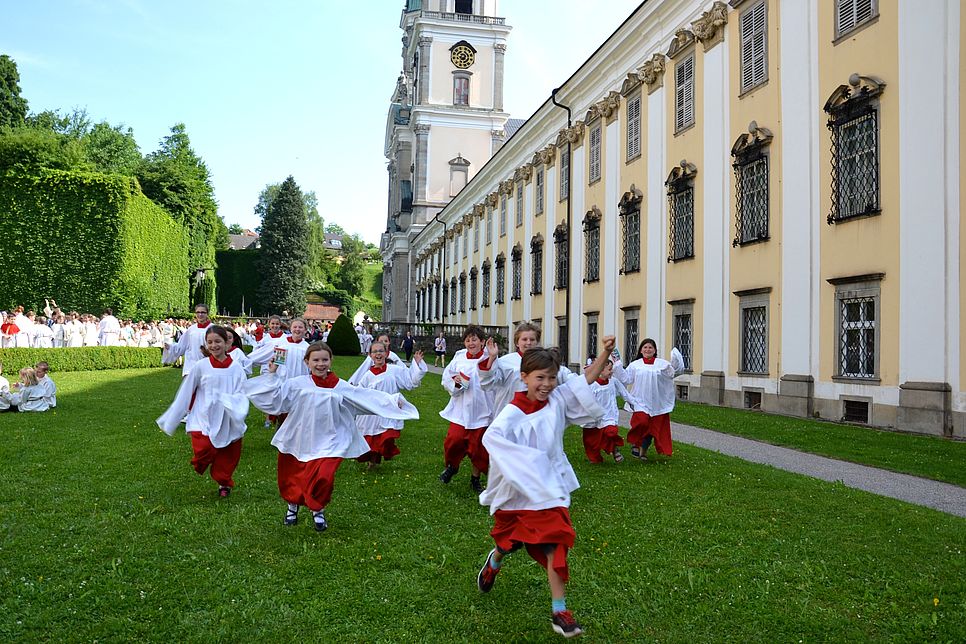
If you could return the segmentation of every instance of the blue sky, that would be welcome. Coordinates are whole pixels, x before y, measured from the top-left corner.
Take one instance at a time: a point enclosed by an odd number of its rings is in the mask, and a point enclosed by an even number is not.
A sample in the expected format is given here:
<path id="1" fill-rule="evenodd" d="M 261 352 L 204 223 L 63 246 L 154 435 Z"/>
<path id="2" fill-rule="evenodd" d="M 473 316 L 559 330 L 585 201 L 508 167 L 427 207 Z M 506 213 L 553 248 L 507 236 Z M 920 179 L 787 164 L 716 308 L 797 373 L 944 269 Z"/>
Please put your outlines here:
<path id="1" fill-rule="evenodd" d="M 387 105 L 401 67 L 401 31 L 398 26 L 403 0 L 350 1 L 324 0 L 231 1 L 133 0 L 0 0 L 0 50 L 17 60 L 23 94 L 32 110 L 86 108 L 92 120 L 131 126 L 143 153 L 153 151 L 175 122 L 185 122 L 194 148 L 210 167 L 220 212 L 225 221 L 253 228 L 259 223 L 252 211 L 262 187 L 292 174 L 303 190 L 315 190 L 325 222 L 334 222 L 376 244 L 385 227 L 387 178 L 383 148 Z M 527 118 L 641 2 L 637 0 L 556 0 L 550 13 L 546 3 L 533 0 L 500 0 L 500 13 L 513 28 L 508 41 L 505 104 L 513 118 Z M 580 45 L 558 49 L 565 36 Z"/>

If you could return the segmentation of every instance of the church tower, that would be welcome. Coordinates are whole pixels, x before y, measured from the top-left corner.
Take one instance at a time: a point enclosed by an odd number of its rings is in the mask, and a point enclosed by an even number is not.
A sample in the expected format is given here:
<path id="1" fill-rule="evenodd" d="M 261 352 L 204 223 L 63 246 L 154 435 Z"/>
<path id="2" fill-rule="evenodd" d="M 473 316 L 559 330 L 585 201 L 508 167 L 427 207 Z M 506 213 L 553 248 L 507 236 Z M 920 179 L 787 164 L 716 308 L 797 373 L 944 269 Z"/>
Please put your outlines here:
<path id="1" fill-rule="evenodd" d="M 504 55 L 509 28 L 497 13 L 497 0 L 407 0 L 401 16 L 402 42 L 402 70 L 393 93 L 387 121 L 384 151 L 388 160 L 389 184 L 387 227 L 380 244 L 384 262 L 383 299 L 383 320 L 400 322 L 414 321 L 415 302 L 411 300 L 410 242 L 490 158 L 503 142 L 508 115 L 503 110 Z"/>

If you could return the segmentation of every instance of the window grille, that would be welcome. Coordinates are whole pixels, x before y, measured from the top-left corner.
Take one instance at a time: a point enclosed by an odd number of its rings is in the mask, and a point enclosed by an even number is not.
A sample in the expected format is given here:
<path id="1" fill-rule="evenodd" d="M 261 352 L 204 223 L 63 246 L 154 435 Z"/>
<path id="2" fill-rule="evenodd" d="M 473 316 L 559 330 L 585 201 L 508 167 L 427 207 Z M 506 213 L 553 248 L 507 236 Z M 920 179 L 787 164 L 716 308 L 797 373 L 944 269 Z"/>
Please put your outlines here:
<path id="1" fill-rule="evenodd" d="M 746 92 L 767 80 L 767 39 L 766 4 L 763 0 L 740 15 L 739 28 L 741 43 L 740 48 L 741 64 L 741 93 Z"/>
<path id="2" fill-rule="evenodd" d="M 694 227 L 693 188 L 688 187 L 680 191 L 669 194 L 670 218 L 669 262 L 694 257 Z"/>
<path id="3" fill-rule="evenodd" d="M 538 238 L 531 242 L 532 280 L 531 294 L 536 295 L 542 293 L 542 287 L 543 279 L 542 275 L 543 259 L 543 238 Z"/>
<path id="4" fill-rule="evenodd" d="M 877 112 L 873 108 L 863 113 L 839 122 L 831 121 L 833 160 L 833 212 L 829 218 L 829 223 L 863 215 L 879 212 L 879 186 Z"/>
<path id="5" fill-rule="evenodd" d="M 565 365 L 569 364 L 569 329 L 566 318 L 558 318 L 557 321 L 558 334 L 557 339 L 557 345 L 561 358 L 561 362 Z"/>
<path id="6" fill-rule="evenodd" d="M 478 298 L 478 270 L 474 267 L 470 273 L 469 287 L 470 291 L 470 310 L 473 311 L 477 310 Z"/>
<path id="7" fill-rule="evenodd" d="M 487 207 L 486 235 L 486 241 L 487 245 L 492 244 L 493 224 L 493 208 L 488 206 Z"/>
<path id="8" fill-rule="evenodd" d="M 675 132 L 680 131 L 694 124 L 694 57 L 693 52 L 675 66 L 675 78 L 676 82 L 675 93 Z"/>
<path id="9" fill-rule="evenodd" d="M 459 312 L 463 314 L 466 310 L 466 273 L 460 275 L 459 282 Z"/>
<path id="10" fill-rule="evenodd" d="M 865 424 L 869 424 L 869 402 L 865 401 L 844 399 L 843 402 L 843 420 L 849 422 L 856 422 Z"/>
<path id="11" fill-rule="evenodd" d="M 627 102 L 626 150 L 626 158 L 628 161 L 638 157 L 641 153 L 641 96 L 637 96 Z"/>
<path id="12" fill-rule="evenodd" d="M 767 360 L 767 322 L 766 307 L 747 307 L 742 309 L 742 371 L 749 373 L 767 373 L 768 369 Z"/>
<path id="13" fill-rule="evenodd" d="M 634 360 L 639 340 L 639 318 L 625 318 L 624 341 L 624 355 L 627 360 Z"/>
<path id="14" fill-rule="evenodd" d="M 585 261 L 585 282 L 594 282 L 599 280 L 600 250 L 600 217 L 592 211 L 584 218 L 584 239 Z"/>
<path id="15" fill-rule="evenodd" d="M 500 235 L 501 237 L 506 235 L 507 223 L 507 216 L 506 212 L 507 208 L 507 201 L 505 197 L 501 197 L 500 206 Z"/>
<path id="16" fill-rule="evenodd" d="M 517 186 L 516 197 L 516 204 L 515 213 L 516 227 L 519 227 L 523 225 L 524 208 L 524 188 L 522 182 Z"/>
<path id="17" fill-rule="evenodd" d="M 686 371 L 690 371 L 692 362 L 692 317 L 690 313 L 678 315 L 674 316 L 674 343 L 681 353 L 683 358 Z"/>
<path id="18" fill-rule="evenodd" d="M 481 307 L 485 308 L 489 307 L 490 297 L 490 264 L 484 263 L 482 271 L 482 303 Z"/>
<path id="19" fill-rule="evenodd" d="M 744 408 L 754 410 L 760 410 L 762 401 L 762 392 L 755 390 L 743 390 L 743 396 Z"/>
<path id="20" fill-rule="evenodd" d="M 599 349 L 598 342 L 598 317 L 596 315 L 588 317 L 587 328 L 587 357 L 595 357 Z"/>
<path id="21" fill-rule="evenodd" d="M 570 152 L 569 146 L 561 149 L 560 156 L 559 201 L 569 197 Z"/>
<path id="22" fill-rule="evenodd" d="M 768 239 L 769 235 L 769 172 L 768 157 L 763 155 L 747 161 L 735 161 L 734 168 L 736 183 L 736 236 L 732 246 Z"/>
<path id="23" fill-rule="evenodd" d="M 839 371 L 841 376 L 859 378 L 875 378 L 876 332 L 876 302 L 874 297 L 862 297 L 860 298 L 848 298 L 839 300 L 840 311 L 839 348 Z"/>
<path id="24" fill-rule="evenodd" d="M 474 251 L 479 251 L 481 232 L 481 218 L 475 217 L 474 242 Z"/>
<path id="25" fill-rule="evenodd" d="M 519 247 L 515 247 L 512 253 L 511 259 L 512 281 L 512 288 L 511 299 L 516 300 L 520 300 L 522 296 L 522 251 Z"/>
<path id="26" fill-rule="evenodd" d="M 591 184 L 601 179 L 601 132 L 602 128 L 600 124 L 590 130 L 589 170 L 588 179 Z"/>
<path id="27" fill-rule="evenodd" d="M 441 300 L 442 312 L 442 316 L 444 317 L 448 315 L 451 308 L 449 305 L 450 290 L 448 284 L 443 284 L 442 289 L 442 296 Z"/>
<path id="28" fill-rule="evenodd" d="M 640 270 L 640 212 L 639 207 L 621 212 L 622 238 L 622 273 L 636 272 Z"/>
<path id="29" fill-rule="evenodd" d="M 464 259 L 468 257 L 469 243 L 469 237 L 472 230 L 466 225 L 464 234 L 460 236 L 460 242 L 462 249 L 462 256 Z"/>
<path id="30" fill-rule="evenodd" d="M 564 289 L 568 287 L 569 275 L 569 242 L 566 224 L 561 224 L 555 229 L 554 236 L 555 258 L 555 289 Z"/>
<path id="31" fill-rule="evenodd" d="M 455 277 L 451 279 L 450 288 L 450 292 L 451 296 L 450 303 L 450 308 L 451 312 L 455 314 L 457 311 L 457 281 Z"/>
<path id="32" fill-rule="evenodd" d="M 543 214 L 544 208 L 544 170 L 541 168 L 536 171 L 535 188 L 535 215 Z"/>
<path id="33" fill-rule="evenodd" d="M 877 0 L 836 0 L 836 12 L 835 16 L 836 24 L 836 37 L 842 36 L 850 31 L 867 22 L 878 15 Z"/>
<path id="34" fill-rule="evenodd" d="M 496 281 L 495 304 L 503 304 L 505 295 L 505 259 L 502 254 L 496 259 Z"/>

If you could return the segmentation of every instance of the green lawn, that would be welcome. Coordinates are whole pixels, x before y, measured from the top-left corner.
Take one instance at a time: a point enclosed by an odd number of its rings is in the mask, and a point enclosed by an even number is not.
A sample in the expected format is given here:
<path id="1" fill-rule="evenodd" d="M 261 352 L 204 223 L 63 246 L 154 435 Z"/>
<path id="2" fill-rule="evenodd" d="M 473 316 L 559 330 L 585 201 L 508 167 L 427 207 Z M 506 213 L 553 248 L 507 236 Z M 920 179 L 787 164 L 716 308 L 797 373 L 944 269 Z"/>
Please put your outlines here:
<path id="1" fill-rule="evenodd" d="M 678 402 L 672 416 L 673 421 L 736 435 L 751 439 L 880 468 L 946 482 L 966 487 L 966 442 L 927 436 L 912 435 L 863 427 L 767 414 L 760 412 Z"/>
<path id="2" fill-rule="evenodd" d="M 447 487 L 437 482 L 445 424 L 436 414 L 446 400 L 436 375 L 428 374 L 421 389 L 408 396 L 424 416 L 404 429 L 401 456 L 373 474 L 349 461 L 340 470 L 326 533 L 314 533 L 307 515 L 292 529 L 281 525 L 284 508 L 275 485 L 275 451 L 256 411 L 252 413 L 234 493 L 228 500 L 216 499 L 214 483 L 191 472 L 187 436 L 165 437 L 152 422 L 171 400 L 180 378 L 174 369 L 60 374 L 60 408 L 44 415 L 0 414 L 0 641 L 120 641 L 503 642 L 560 640 L 549 627 L 549 597 L 543 571 L 520 552 L 509 557 L 491 594 L 480 595 L 474 576 L 491 545 L 489 517 L 470 491 L 465 470 Z M 574 494 L 572 513 L 579 539 L 571 555 L 570 607 L 586 628 L 589 642 L 832 641 L 966 641 L 966 520 L 679 444 L 672 459 L 591 466 L 584 461 L 578 431 L 572 431 L 565 445 L 583 486 Z M 355 361 L 337 360 L 337 372 L 347 375 Z"/>

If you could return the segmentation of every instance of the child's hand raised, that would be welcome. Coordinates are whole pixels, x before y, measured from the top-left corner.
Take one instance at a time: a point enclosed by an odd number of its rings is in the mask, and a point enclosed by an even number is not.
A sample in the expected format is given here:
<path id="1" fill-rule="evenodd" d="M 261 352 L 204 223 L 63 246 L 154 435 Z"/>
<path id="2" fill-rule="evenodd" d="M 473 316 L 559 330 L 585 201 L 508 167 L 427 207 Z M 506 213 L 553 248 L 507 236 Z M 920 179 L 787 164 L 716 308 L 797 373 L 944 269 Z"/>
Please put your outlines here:
<path id="1" fill-rule="evenodd" d="M 485 346 L 487 352 L 490 357 L 495 357 L 499 356 L 499 346 L 492 337 L 488 337 L 486 341 Z"/>
<path id="2" fill-rule="evenodd" d="M 616 337 L 613 335 L 603 336 L 602 343 L 603 353 L 609 354 L 613 351 L 616 345 Z"/>
<path id="3" fill-rule="evenodd" d="M 413 360 L 418 363 L 422 362 L 423 360 L 424 352 L 421 350 L 416 350 L 413 356 Z"/>

